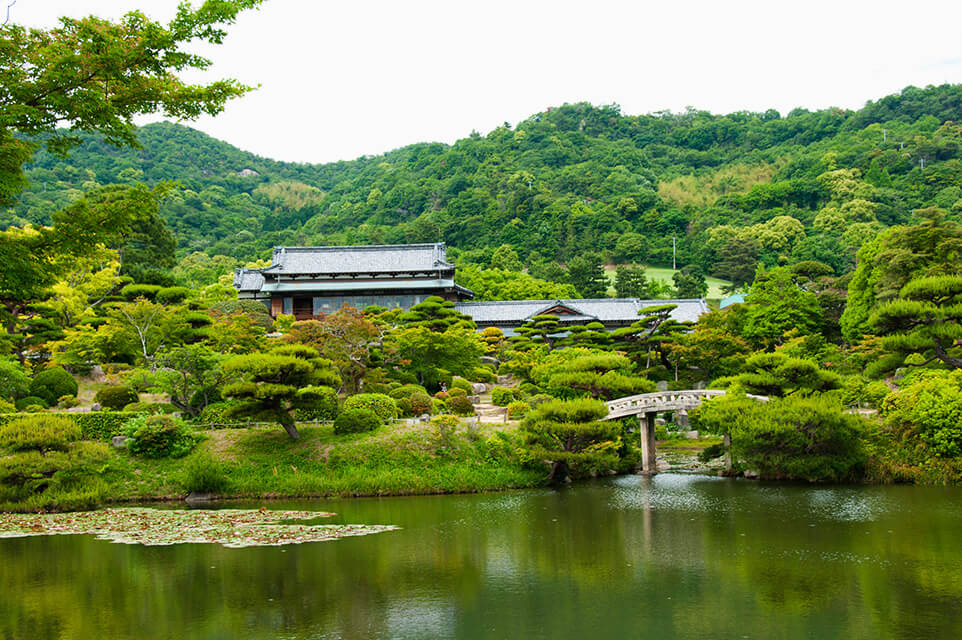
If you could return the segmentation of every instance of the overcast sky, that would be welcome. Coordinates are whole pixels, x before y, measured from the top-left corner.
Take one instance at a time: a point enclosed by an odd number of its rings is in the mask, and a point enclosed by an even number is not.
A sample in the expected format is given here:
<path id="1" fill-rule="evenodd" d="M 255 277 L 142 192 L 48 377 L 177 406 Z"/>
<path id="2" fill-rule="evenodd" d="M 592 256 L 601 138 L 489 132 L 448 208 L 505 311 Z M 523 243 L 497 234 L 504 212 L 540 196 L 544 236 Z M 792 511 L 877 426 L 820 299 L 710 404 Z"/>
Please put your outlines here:
<path id="1" fill-rule="evenodd" d="M 627 115 L 691 106 L 719 113 L 776 108 L 783 114 L 798 106 L 815 109 L 831 106 L 853 108 L 908 86 L 962 82 L 962 0 L 700 1 L 516 0 L 376 1 L 267 0 L 260 10 L 243 14 L 222 46 L 204 50 L 216 61 L 208 78 L 233 77 L 261 88 L 229 104 L 223 114 L 188 124 L 243 149 L 281 161 L 326 162 L 380 153 L 418 141 L 452 142 L 476 130 L 484 134 L 504 122 L 515 124 L 532 114 L 566 102 L 618 103 Z M 11 22 L 32 26 L 53 26 L 58 16 L 94 14 L 114 18 L 135 7 L 160 21 L 170 19 L 178 0 L 18 0 L 10 10 Z"/>

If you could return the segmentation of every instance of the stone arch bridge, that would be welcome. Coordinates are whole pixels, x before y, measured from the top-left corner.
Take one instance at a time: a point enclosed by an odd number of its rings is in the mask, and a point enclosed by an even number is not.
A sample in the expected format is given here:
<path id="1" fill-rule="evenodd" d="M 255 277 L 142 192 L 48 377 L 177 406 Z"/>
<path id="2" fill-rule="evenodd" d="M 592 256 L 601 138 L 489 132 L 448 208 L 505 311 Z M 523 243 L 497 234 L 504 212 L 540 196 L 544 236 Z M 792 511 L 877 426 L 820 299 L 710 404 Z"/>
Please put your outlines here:
<path id="1" fill-rule="evenodd" d="M 656 472 L 655 418 L 659 413 L 669 411 L 689 410 L 698 407 L 705 399 L 726 395 L 726 390 L 678 390 L 674 391 L 664 391 L 625 397 L 606 402 L 609 413 L 605 419 L 609 420 L 638 415 L 640 420 L 640 425 L 642 456 L 642 473 L 651 474 Z M 762 402 L 768 402 L 768 396 L 748 395 L 749 398 Z"/>

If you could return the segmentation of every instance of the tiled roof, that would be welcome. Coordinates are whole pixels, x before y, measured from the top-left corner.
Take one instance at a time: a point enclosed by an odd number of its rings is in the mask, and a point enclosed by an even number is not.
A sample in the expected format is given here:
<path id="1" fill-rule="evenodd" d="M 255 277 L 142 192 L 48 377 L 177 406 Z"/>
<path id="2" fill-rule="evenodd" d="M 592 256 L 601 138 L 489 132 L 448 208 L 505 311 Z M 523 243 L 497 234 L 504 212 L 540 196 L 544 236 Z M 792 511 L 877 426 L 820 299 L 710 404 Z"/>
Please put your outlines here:
<path id="1" fill-rule="evenodd" d="M 446 260 L 446 248 L 443 242 L 425 244 L 352 246 L 296 247 L 275 247 L 271 266 L 261 271 L 270 274 L 306 274 L 403 273 L 453 270 L 454 266 Z"/>
<path id="2" fill-rule="evenodd" d="M 242 292 L 255 291 L 260 291 L 265 281 L 263 276 L 259 270 L 243 269 L 236 269 L 233 284 L 235 289 Z"/>
<path id="3" fill-rule="evenodd" d="M 519 325 L 535 315 L 542 314 L 553 307 L 560 305 L 567 307 L 578 314 L 574 319 L 580 322 L 596 319 L 603 323 L 631 323 L 637 319 L 639 310 L 645 307 L 673 304 L 677 306 L 672 312 L 671 317 L 678 321 L 697 321 L 699 316 L 710 311 L 703 299 L 649 300 L 626 298 L 618 299 L 606 298 L 604 299 L 577 299 L 465 302 L 457 303 L 455 308 L 462 313 L 469 315 L 479 324 L 512 323 Z M 563 319 L 572 318 L 566 315 Z"/>

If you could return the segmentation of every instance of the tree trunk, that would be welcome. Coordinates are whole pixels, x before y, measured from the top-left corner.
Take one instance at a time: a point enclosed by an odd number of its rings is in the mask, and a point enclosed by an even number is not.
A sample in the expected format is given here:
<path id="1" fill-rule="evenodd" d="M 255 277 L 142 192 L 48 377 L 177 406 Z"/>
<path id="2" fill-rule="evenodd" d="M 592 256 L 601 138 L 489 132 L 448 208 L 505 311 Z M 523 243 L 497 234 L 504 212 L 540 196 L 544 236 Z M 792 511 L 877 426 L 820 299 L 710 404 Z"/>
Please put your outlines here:
<path id="1" fill-rule="evenodd" d="M 280 420 L 281 424 L 290 437 L 295 440 L 299 439 L 299 434 L 296 427 L 294 420 L 288 415 Z"/>
<path id="2" fill-rule="evenodd" d="M 951 367 L 955 369 L 962 369 L 962 358 L 955 357 L 948 354 L 944 347 L 936 340 L 934 347 L 934 352 L 938 358 Z"/>

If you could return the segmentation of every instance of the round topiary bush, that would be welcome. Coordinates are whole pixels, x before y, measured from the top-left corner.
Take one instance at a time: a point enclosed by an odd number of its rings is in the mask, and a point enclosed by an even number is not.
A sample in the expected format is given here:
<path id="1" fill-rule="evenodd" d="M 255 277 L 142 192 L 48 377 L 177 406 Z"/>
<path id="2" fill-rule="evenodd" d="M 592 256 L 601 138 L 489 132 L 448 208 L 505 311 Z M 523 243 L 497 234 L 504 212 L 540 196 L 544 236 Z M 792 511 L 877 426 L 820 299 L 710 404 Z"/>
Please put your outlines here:
<path id="1" fill-rule="evenodd" d="M 95 402 L 99 403 L 103 408 L 118 411 L 123 410 L 127 405 L 138 402 L 138 394 L 130 388 L 124 385 L 113 385 L 106 386 L 98 390 L 94 398 Z"/>
<path id="2" fill-rule="evenodd" d="M 398 406 L 394 399 L 384 394 L 363 393 L 351 396 L 346 399 L 341 410 L 346 411 L 350 409 L 367 409 L 373 411 L 383 423 L 395 418 L 398 414 Z"/>
<path id="3" fill-rule="evenodd" d="M 471 385 L 469 381 L 463 378 L 459 377 L 454 377 L 450 385 L 451 389 L 463 389 L 467 394 L 471 394 L 473 390 Z"/>
<path id="4" fill-rule="evenodd" d="M 354 408 L 352 409 L 346 409 L 334 420 L 334 433 L 339 435 L 343 434 L 358 433 L 372 431 L 379 427 L 382 423 L 378 416 L 372 410 L 363 408 Z"/>
<path id="5" fill-rule="evenodd" d="M 314 395 L 316 399 L 313 405 L 309 408 L 303 408 L 295 410 L 294 415 L 295 419 L 299 421 L 324 421 L 333 420 L 338 414 L 338 400 L 337 393 L 333 388 L 327 387 L 318 387 L 315 391 Z"/>
<path id="6" fill-rule="evenodd" d="M 405 384 L 390 390 L 388 395 L 396 400 L 404 398 L 409 398 L 416 393 L 422 393 L 427 394 L 426 390 L 423 386 L 412 384 Z"/>
<path id="7" fill-rule="evenodd" d="M 448 396 L 452 398 L 455 397 L 466 397 L 467 393 L 463 389 L 457 388 L 453 388 L 448 391 Z"/>
<path id="8" fill-rule="evenodd" d="M 156 301 L 162 304 L 173 304 L 181 302 L 187 299 L 190 294 L 190 289 L 179 286 L 161 288 L 156 294 Z"/>
<path id="9" fill-rule="evenodd" d="M 472 379 L 476 381 L 491 384 L 495 383 L 497 379 L 496 374 L 486 367 L 477 367 L 472 374 Z"/>
<path id="10" fill-rule="evenodd" d="M 498 406 L 505 407 L 515 400 L 515 395 L 512 389 L 501 387 L 496 387 L 491 392 L 491 397 L 492 403 Z"/>
<path id="11" fill-rule="evenodd" d="M 447 406 L 454 415 L 467 416 L 474 415 L 475 411 L 473 404 L 466 396 L 452 396 L 447 402 Z"/>
<path id="12" fill-rule="evenodd" d="M 67 451 L 69 442 L 78 441 L 81 437 L 81 428 L 73 420 L 52 415 L 36 415 L 15 419 L 4 425 L 0 426 L 0 446 L 13 451 Z"/>
<path id="13" fill-rule="evenodd" d="M 139 298 L 145 298 L 152 301 L 163 288 L 158 285 L 136 284 L 130 284 L 125 286 L 121 289 L 120 294 L 125 300 L 133 301 Z"/>
<path id="14" fill-rule="evenodd" d="M 411 400 L 410 398 L 401 398 L 395 400 L 397 405 L 400 416 L 410 417 L 414 415 Z"/>
<path id="15" fill-rule="evenodd" d="M 54 405 L 61 396 L 76 396 L 78 391 L 78 384 L 71 374 L 61 367 L 54 367 L 40 372 L 34 378 L 30 385 L 29 395 L 43 398 L 47 407 Z"/>
<path id="16" fill-rule="evenodd" d="M 46 409 L 48 405 L 44 399 L 36 396 L 29 396 L 18 399 L 15 403 L 15 407 L 17 411 L 25 411 L 28 407 L 39 406 Z"/>
<path id="17" fill-rule="evenodd" d="M 416 393 L 411 396 L 409 400 L 411 404 L 411 415 L 418 416 L 425 414 L 429 414 L 433 413 L 433 399 L 425 393 Z"/>

